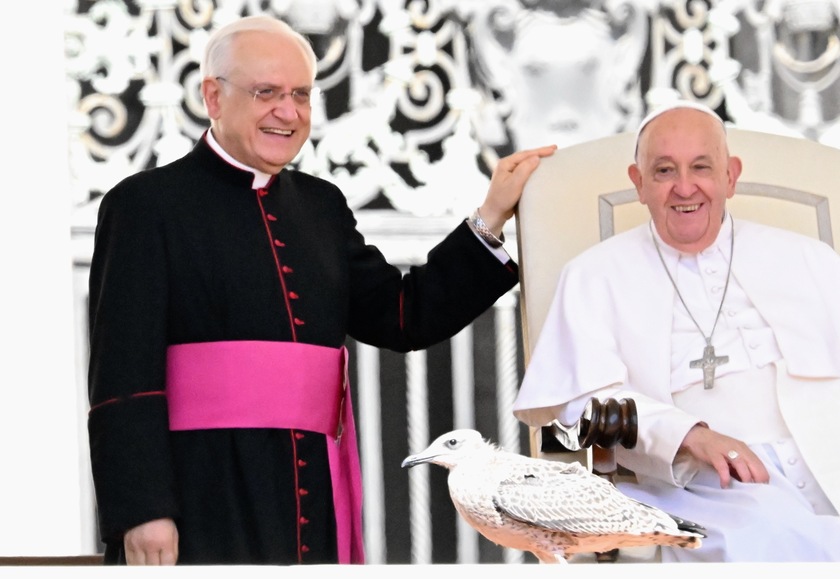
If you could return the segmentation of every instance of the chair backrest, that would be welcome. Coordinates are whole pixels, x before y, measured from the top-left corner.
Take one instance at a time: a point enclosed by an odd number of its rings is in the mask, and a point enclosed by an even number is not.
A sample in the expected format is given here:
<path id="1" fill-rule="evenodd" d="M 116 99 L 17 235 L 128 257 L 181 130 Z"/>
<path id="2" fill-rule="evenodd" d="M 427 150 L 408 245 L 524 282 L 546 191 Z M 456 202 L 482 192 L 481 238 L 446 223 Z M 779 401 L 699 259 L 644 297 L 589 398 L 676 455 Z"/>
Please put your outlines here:
<path id="1" fill-rule="evenodd" d="M 517 210 L 517 226 L 524 353 L 526 365 L 540 333 L 562 268 L 569 259 L 586 248 L 616 233 L 633 227 L 650 219 L 647 208 L 640 204 L 626 171 L 633 158 L 634 134 L 624 133 L 558 150 L 549 158 L 544 159 L 527 184 Z M 795 230 L 820 239 L 834 246 L 840 239 L 840 150 L 809 140 L 730 128 L 728 138 L 731 153 L 742 158 L 743 170 L 733 198 L 727 202 L 734 216 Z"/>

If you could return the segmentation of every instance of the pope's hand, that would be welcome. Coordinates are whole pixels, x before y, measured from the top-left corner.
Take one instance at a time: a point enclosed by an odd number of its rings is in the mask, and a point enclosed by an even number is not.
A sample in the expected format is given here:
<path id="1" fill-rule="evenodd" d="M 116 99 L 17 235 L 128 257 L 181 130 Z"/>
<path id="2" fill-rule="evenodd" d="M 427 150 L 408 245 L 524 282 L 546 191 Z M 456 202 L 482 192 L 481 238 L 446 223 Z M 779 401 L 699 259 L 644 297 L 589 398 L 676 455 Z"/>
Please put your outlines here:
<path id="1" fill-rule="evenodd" d="M 693 427 L 685 437 L 680 448 L 690 453 L 694 458 L 713 467 L 719 475 L 722 489 L 728 487 L 733 478 L 745 483 L 769 483 L 769 474 L 764 464 L 750 449 L 744 442 L 722 434 L 711 429 L 704 425 L 698 424 Z"/>

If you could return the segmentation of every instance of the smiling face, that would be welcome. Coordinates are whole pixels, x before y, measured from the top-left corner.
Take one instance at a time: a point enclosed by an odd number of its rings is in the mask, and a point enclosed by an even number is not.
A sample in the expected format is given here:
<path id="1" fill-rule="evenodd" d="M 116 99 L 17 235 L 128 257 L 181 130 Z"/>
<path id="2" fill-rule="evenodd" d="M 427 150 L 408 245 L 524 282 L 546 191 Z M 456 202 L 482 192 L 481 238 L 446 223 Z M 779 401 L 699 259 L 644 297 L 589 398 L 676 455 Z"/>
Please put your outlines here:
<path id="1" fill-rule="evenodd" d="M 232 65 L 221 75 L 225 82 L 216 77 L 206 77 L 201 86 L 208 114 L 211 119 L 213 134 L 221 146 L 238 161 L 266 173 L 275 174 L 294 159 L 309 136 L 311 125 L 311 105 L 296 105 L 290 95 L 267 102 L 255 101 L 252 92 L 270 87 L 280 93 L 312 87 L 314 74 L 304 49 L 295 39 L 282 33 L 265 31 L 242 31 L 231 39 L 228 62 Z"/>
<path id="2" fill-rule="evenodd" d="M 726 200 L 734 195 L 736 182 L 741 172 L 741 161 L 736 157 L 729 156 L 724 129 L 720 121 L 707 113 L 689 108 L 677 108 L 663 113 L 651 121 L 644 129 L 639 139 L 637 163 L 628 167 L 628 173 L 637 190 L 640 202 L 647 206 L 657 231 L 665 243 L 681 251 L 695 253 L 709 247 L 716 239 L 722 225 Z"/>

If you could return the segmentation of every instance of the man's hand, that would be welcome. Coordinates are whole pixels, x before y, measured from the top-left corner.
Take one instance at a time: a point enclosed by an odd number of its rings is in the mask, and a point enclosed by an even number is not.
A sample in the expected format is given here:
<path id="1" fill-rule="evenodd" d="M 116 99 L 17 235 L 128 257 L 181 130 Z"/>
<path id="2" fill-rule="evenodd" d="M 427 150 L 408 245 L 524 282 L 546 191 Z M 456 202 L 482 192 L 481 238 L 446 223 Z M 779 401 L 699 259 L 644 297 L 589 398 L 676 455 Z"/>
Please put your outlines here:
<path id="1" fill-rule="evenodd" d="M 722 488 L 728 487 L 732 478 L 745 483 L 769 483 L 769 474 L 763 463 L 749 448 L 745 443 L 712 430 L 706 426 L 697 424 L 691 429 L 684 439 L 680 449 L 689 452 L 695 459 L 710 465 L 718 472 Z"/>
<path id="2" fill-rule="evenodd" d="M 178 558 L 178 533 L 174 520 L 166 518 L 154 520 L 137 526 L 129 530 L 124 537 L 124 545 L 127 565 L 175 565 Z"/>
<path id="3" fill-rule="evenodd" d="M 539 164 L 541 158 L 551 155 L 556 149 L 556 144 L 543 147 L 516 152 L 499 160 L 493 172 L 488 193 L 483 204 L 479 209 L 481 217 L 488 227 L 497 237 L 501 235 L 505 222 L 512 217 L 527 180 Z"/>

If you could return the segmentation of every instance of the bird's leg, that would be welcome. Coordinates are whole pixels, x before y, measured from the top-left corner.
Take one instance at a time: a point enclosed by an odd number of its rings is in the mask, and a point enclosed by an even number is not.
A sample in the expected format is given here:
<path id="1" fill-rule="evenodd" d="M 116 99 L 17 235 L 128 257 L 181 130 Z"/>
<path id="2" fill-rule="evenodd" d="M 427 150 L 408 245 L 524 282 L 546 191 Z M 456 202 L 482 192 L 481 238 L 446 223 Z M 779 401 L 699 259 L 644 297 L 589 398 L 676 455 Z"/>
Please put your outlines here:
<path id="1" fill-rule="evenodd" d="M 562 550 L 558 551 L 532 551 L 532 554 L 535 555 L 541 564 L 555 564 L 559 563 L 564 564 L 568 563 L 567 558 Z"/>

